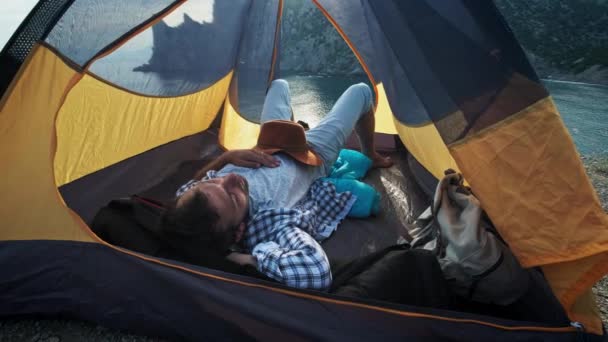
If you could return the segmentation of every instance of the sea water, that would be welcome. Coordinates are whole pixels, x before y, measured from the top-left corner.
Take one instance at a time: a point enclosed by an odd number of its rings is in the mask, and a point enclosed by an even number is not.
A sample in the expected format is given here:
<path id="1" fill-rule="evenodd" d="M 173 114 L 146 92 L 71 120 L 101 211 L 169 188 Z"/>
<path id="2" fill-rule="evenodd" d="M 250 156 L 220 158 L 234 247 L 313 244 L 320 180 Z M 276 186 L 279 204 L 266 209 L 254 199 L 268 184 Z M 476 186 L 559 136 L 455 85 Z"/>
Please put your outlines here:
<path id="1" fill-rule="evenodd" d="M 586 155 L 601 155 L 608 156 L 608 86 L 571 82 L 544 80 L 544 85 L 549 91 L 580 153 Z M 289 83 L 292 95 L 292 105 L 296 119 L 305 121 L 314 127 L 331 108 L 342 92 L 352 84 L 366 81 L 366 77 L 311 76 L 288 75 L 284 77 Z"/>
<path id="2" fill-rule="evenodd" d="M 608 86 L 571 82 L 544 80 L 544 84 L 551 94 L 570 133 L 580 153 L 586 155 L 601 155 L 608 156 Z M 332 76 L 285 74 L 280 76 L 289 81 L 295 120 L 303 120 L 313 127 L 330 111 L 333 105 L 339 97 L 350 85 L 361 82 L 370 83 L 365 75 L 353 76 Z M 159 77 L 153 73 L 132 72 L 133 67 L 140 65 L 140 61 L 131 61 L 127 59 L 121 63 L 104 63 L 100 60 L 94 65 L 93 72 L 100 74 L 121 86 L 137 91 L 142 84 L 152 89 L 173 87 L 178 80 L 169 80 Z M 258 118 L 262 100 L 263 96 L 256 96 L 255 103 L 249 105 L 247 99 L 241 99 L 241 112 L 251 120 Z M 182 90 L 187 88 L 192 92 L 200 88 L 200 84 L 187 84 L 179 84 Z"/>
<path id="3" fill-rule="evenodd" d="M 563 120 L 571 135 L 580 153 L 586 155 L 599 155 L 608 156 L 608 86 L 597 85 L 573 82 L 553 81 L 545 80 L 544 84 L 552 96 L 559 110 Z"/>

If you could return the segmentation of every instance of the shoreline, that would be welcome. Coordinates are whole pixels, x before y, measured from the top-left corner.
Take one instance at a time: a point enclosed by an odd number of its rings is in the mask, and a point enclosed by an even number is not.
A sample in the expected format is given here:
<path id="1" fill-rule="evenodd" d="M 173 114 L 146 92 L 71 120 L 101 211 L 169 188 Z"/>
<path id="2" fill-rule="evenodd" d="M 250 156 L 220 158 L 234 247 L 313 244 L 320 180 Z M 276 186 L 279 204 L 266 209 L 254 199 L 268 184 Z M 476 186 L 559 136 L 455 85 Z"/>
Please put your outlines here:
<path id="1" fill-rule="evenodd" d="M 584 85 L 591 86 L 595 86 L 603 88 L 608 88 L 608 84 L 598 83 L 591 83 L 579 81 L 572 81 L 559 79 L 545 78 L 540 78 L 541 81 L 546 82 L 564 83 L 573 84 Z"/>

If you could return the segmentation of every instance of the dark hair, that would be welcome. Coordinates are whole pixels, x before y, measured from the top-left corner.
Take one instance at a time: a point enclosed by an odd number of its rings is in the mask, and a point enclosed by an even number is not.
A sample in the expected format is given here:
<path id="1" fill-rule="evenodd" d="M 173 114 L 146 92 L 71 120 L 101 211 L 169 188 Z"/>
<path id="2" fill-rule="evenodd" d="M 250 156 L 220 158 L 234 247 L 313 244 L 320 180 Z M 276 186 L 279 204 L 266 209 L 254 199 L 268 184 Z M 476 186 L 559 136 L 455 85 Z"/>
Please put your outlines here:
<path id="1" fill-rule="evenodd" d="M 215 210 L 209 203 L 208 197 L 204 193 L 196 192 L 190 199 L 182 201 L 181 205 L 177 206 L 177 200 L 174 200 L 167 208 L 161 218 L 161 234 L 169 245 L 173 248 L 191 258 L 196 258 L 207 253 L 219 253 L 227 254 L 229 248 L 235 241 L 235 231 L 236 227 L 227 227 L 228 229 L 219 226 L 219 216 Z"/>

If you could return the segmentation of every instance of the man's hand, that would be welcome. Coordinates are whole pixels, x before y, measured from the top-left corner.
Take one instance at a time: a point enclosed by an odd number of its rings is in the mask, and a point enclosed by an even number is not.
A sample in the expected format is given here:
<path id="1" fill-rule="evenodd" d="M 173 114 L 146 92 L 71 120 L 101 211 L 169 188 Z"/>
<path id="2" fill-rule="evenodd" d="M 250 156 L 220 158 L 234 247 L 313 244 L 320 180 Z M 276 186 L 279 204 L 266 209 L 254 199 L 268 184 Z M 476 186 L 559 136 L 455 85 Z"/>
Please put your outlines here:
<path id="1" fill-rule="evenodd" d="M 259 168 L 263 166 L 270 167 L 277 167 L 280 165 L 280 161 L 276 158 L 264 152 L 251 149 L 244 149 L 240 150 L 233 150 L 224 152 L 221 156 L 197 171 L 193 178 L 196 179 L 202 179 L 209 170 L 218 170 L 222 168 L 227 164 L 233 164 L 233 165 L 251 168 Z"/>
<path id="2" fill-rule="evenodd" d="M 229 260 L 233 262 L 242 266 L 249 265 L 250 265 L 257 268 L 257 259 L 251 255 L 249 254 L 245 254 L 236 252 L 232 252 L 227 256 L 225 257 Z"/>
<path id="3" fill-rule="evenodd" d="M 263 166 L 270 167 L 277 167 L 280 165 L 280 161 L 276 158 L 264 152 L 251 149 L 243 149 L 241 150 L 233 150 L 225 152 L 221 157 L 225 164 L 232 164 L 238 166 L 252 168 L 258 168 Z"/>

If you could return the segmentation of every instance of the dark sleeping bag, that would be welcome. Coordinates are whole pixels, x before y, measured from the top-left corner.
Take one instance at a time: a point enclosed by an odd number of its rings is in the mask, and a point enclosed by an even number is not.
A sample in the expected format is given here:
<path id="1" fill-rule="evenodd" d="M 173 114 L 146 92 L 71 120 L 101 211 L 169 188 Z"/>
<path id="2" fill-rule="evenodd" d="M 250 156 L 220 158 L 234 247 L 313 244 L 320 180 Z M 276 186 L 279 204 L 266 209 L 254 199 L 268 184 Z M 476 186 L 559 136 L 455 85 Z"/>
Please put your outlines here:
<path id="1" fill-rule="evenodd" d="M 334 267 L 331 292 L 343 296 L 381 300 L 395 303 L 434 308 L 448 308 L 450 304 L 450 296 L 447 283 L 444 278 L 436 258 L 430 251 L 410 249 L 409 245 L 397 245 L 389 247 L 353 261 L 345 265 Z"/>

